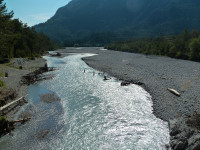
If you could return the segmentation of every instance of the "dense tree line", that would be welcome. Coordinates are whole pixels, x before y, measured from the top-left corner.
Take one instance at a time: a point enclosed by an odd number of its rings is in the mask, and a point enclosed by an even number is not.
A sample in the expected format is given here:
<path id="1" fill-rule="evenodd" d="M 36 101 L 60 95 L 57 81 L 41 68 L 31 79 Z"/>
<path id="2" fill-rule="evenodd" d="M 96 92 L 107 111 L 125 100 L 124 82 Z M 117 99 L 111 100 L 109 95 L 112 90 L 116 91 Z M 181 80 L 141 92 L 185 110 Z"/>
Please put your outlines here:
<path id="1" fill-rule="evenodd" d="M 175 58 L 192 60 L 196 61 L 200 61 L 200 34 L 198 31 L 194 30 L 190 32 L 186 29 L 183 33 L 175 36 L 160 36 L 156 38 L 146 38 L 134 39 L 127 41 L 116 42 L 109 44 L 106 45 L 105 48 L 113 50 L 130 52 L 147 54 L 158 55 L 166 56 Z"/>
<path id="2" fill-rule="evenodd" d="M 42 52 L 54 49 L 56 45 L 46 36 L 44 34 L 38 33 L 33 29 L 35 28 L 28 27 L 28 26 L 17 19 L 13 19 L 13 11 L 9 12 L 8 12 L 6 8 L 6 4 L 1 0 L 0 1 L 0 61 L 4 60 L 4 58 L 23 57 L 32 57 L 39 56 Z"/>
<path id="3" fill-rule="evenodd" d="M 63 46 L 68 47 L 74 46 L 77 47 L 81 46 L 82 47 L 100 47 L 104 46 L 104 45 L 112 42 L 117 40 L 117 36 L 116 33 L 110 32 L 104 32 L 102 33 L 94 33 L 90 35 L 86 36 L 82 37 L 84 38 L 74 39 L 73 38 L 66 40 L 68 41 L 63 42 Z"/>

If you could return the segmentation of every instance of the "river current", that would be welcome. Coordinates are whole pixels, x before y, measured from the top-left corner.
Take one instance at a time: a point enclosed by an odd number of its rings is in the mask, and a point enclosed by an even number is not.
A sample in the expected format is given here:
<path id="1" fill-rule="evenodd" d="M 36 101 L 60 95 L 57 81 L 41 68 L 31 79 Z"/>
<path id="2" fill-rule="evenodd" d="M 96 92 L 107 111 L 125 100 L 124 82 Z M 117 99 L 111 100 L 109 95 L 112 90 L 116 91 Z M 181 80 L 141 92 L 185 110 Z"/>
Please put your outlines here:
<path id="1" fill-rule="evenodd" d="M 124 86 L 120 86 L 120 81 L 112 77 L 107 77 L 109 80 L 104 81 L 104 74 L 87 66 L 81 59 L 83 57 L 88 57 L 94 54 L 75 54 L 63 58 L 49 57 L 43 57 L 47 60 L 48 66 L 57 68 L 57 71 L 46 73 L 55 75 L 53 79 L 43 81 L 30 86 L 29 85 L 27 100 L 28 98 L 29 103 L 21 109 L 20 113 L 15 117 L 17 118 L 24 110 L 32 115 L 32 119 L 24 125 L 20 126 L 13 132 L 13 136 L 7 135 L 0 139 L 0 150 L 86 150 L 160 150 L 165 149 L 165 144 L 169 144 L 169 131 L 167 123 L 155 117 L 152 112 L 152 100 L 150 95 L 142 88 L 136 85 Z M 48 93 L 52 93 L 61 99 L 50 104 L 40 100 L 39 94 L 46 94 Z"/>

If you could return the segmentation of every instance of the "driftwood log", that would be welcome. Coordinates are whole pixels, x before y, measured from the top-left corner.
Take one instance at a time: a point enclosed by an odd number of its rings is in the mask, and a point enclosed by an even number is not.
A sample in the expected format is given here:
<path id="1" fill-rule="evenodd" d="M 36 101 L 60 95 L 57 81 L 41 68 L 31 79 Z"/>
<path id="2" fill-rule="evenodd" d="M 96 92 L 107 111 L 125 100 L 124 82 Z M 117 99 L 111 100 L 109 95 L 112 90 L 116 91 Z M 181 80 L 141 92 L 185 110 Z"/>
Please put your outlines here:
<path id="1" fill-rule="evenodd" d="M 179 92 L 174 89 L 168 88 L 169 91 L 175 95 L 180 97 L 181 95 Z"/>
<path id="2" fill-rule="evenodd" d="M 31 118 L 29 116 L 28 118 L 24 118 L 19 120 L 11 121 L 14 123 L 20 123 L 18 122 L 24 123 L 30 120 Z"/>
<path id="3" fill-rule="evenodd" d="M 0 111 L 1 111 L 5 109 L 15 103 L 21 100 L 24 100 L 25 102 L 25 97 L 22 97 L 9 103 L 1 107 L 0 106 Z"/>

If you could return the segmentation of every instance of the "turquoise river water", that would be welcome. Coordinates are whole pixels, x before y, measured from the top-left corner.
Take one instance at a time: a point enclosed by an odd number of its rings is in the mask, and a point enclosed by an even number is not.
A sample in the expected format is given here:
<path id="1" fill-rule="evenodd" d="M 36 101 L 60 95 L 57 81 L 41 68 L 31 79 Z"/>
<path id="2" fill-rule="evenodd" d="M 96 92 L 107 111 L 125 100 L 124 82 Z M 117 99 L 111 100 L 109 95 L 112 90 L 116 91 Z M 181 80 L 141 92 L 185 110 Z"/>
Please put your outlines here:
<path id="1" fill-rule="evenodd" d="M 16 115 L 16 119 L 24 111 L 25 111 L 32 115 L 32 119 L 24 125 L 20 126 L 13 132 L 13 136 L 7 135 L 0 139 L 0 150 L 160 150 L 165 149 L 165 144 L 169 144 L 169 131 L 167 123 L 155 117 L 152 113 L 152 103 L 151 96 L 142 88 L 136 85 L 124 86 L 125 87 L 120 86 L 120 81 L 112 77 L 110 80 L 105 81 L 103 80 L 104 74 L 89 67 L 80 58 L 94 55 L 92 54 L 75 54 L 63 58 L 49 57 L 45 56 L 44 58 L 47 59 L 48 66 L 57 67 L 56 71 L 46 73 L 55 75 L 53 79 L 43 81 L 30 86 L 29 86 L 27 99 L 30 102 L 20 110 L 19 114 Z M 53 93 L 59 97 L 60 101 L 49 103 L 41 101 L 39 95 L 49 93 Z"/>

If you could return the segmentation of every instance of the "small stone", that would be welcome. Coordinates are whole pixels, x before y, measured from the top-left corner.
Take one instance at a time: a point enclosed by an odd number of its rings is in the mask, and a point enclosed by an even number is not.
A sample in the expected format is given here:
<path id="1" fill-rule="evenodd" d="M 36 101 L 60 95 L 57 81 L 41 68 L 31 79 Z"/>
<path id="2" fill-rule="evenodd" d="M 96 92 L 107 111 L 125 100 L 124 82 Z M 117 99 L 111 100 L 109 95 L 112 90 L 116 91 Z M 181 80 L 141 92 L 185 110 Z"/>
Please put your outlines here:
<path id="1" fill-rule="evenodd" d="M 200 141 L 200 134 L 198 134 L 191 136 L 188 140 L 188 144 L 190 145 L 194 145 L 192 144 L 196 142 L 196 141 Z"/>
<path id="2" fill-rule="evenodd" d="M 14 135 L 11 131 L 9 134 L 10 136 L 14 136 Z"/>
<path id="3" fill-rule="evenodd" d="M 131 84 L 129 81 L 122 81 L 121 84 L 121 86 L 127 86 Z"/>
<path id="4" fill-rule="evenodd" d="M 199 142 L 197 143 L 193 146 L 192 146 L 191 150 L 200 150 L 200 143 Z"/>
<path id="5" fill-rule="evenodd" d="M 175 128 L 173 128 L 170 132 L 170 136 L 174 136 L 180 133 L 180 130 L 179 130 Z"/>
<path id="6" fill-rule="evenodd" d="M 177 141 L 178 140 L 173 139 L 171 139 L 170 142 L 170 146 L 173 150 L 176 145 Z"/>
<path id="7" fill-rule="evenodd" d="M 179 141 L 174 148 L 174 150 L 185 150 L 185 148 L 186 144 L 181 141 Z"/>
<path id="8" fill-rule="evenodd" d="M 188 140 L 191 136 L 192 138 L 192 136 L 194 133 L 195 132 L 191 130 L 187 132 L 186 135 L 186 136 Z"/>
<path id="9" fill-rule="evenodd" d="M 170 145 L 168 144 L 166 144 L 165 147 L 167 150 L 170 149 Z"/>

